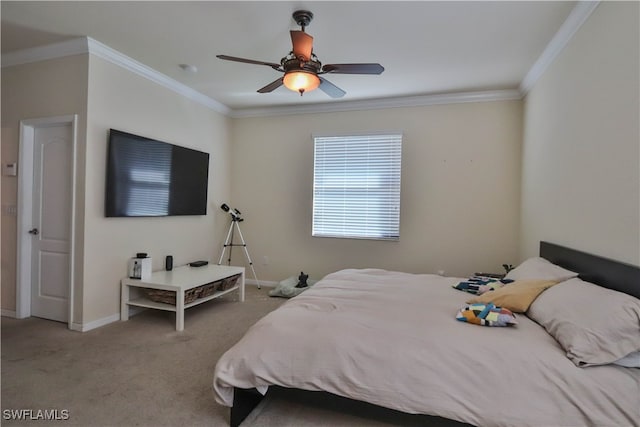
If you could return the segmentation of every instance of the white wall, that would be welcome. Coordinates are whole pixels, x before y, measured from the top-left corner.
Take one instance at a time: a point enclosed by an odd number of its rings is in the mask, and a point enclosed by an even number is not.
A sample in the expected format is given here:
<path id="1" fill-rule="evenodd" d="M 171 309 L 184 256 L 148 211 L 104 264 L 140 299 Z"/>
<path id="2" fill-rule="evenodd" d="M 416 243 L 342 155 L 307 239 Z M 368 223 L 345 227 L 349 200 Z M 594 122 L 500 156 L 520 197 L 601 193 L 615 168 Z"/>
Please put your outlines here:
<path id="1" fill-rule="evenodd" d="M 78 152 L 83 151 L 86 122 L 86 114 L 88 55 L 77 55 L 68 57 L 2 68 L 2 158 L 4 163 L 17 162 L 19 149 L 19 126 L 21 120 L 28 119 L 78 114 Z M 16 247 L 17 217 L 2 214 L 2 310 L 15 311 L 16 295 Z M 17 204 L 17 177 L 2 176 L 2 191 L 1 202 L 3 207 Z M 82 257 L 82 228 L 76 230 L 76 259 L 77 273 L 81 271 Z M 76 216 L 81 217 L 83 195 L 79 193 L 76 208 Z M 78 155 L 78 166 L 79 173 L 84 174 L 84 164 L 82 155 Z M 76 292 L 81 292 L 82 283 L 79 278 L 76 284 Z M 18 174 L 31 173 L 31 171 L 18 171 Z M 80 313 L 81 307 L 76 305 L 76 313 Z"/>
<path id="2" fill-rule="evenodd" d="M 230 217 L 218 208 L 224 202 L 242 210 L 246 219 L 242 227 L 260 279 L 277 281 L 303 270 L 317 277 L 342 267 L 377 267 L 422 272 L 444 270 L 449 274 L 465 275 L 477 270 L 500 270 L 500 264 L 517 259 L 521 117 L 521 101 L 460 104 L 370 111 L 231 120 L 139 76 L 90 54 L 3 69 L 3 117 L 2 149 L 3 161 L 16 160 L 19 119 L 79 113 L 77 219 L 76 299 L 74 324 L 89 324 L 118 314 L 121 277 L 125 276 L 127 259 L 140 250 L 149 252 L 154 260 L 153 269 L 161 269 L 164 256 L 171 253 L 177 266 L 195 259 L 218 260 Z M 311 133 L 320 133 L 381 130 L 404 131 L 401 242 L 325 239 L 311 238 L 311 199 L 313 148 Z M 104 218 L 104 199 L 107 132 L 110 127 L 210 152 L 211 156 L 209 214 L 203 217 L 134 218 Z M 15 221 L 3 215 L 2 309 L 15 310 Z M 2 205 L 15 203 L 16 183 L 2 178 Z M 242 252 L 235 248 L 234 262 L 243 262 Z M 266 255 L 270 265 L 261 263 Z"/>
<path id="3" fill-rule="evenodd" d="M 120 279 L 127 274 L 127 260 L 138 252 L 147 252 L 153 258 L 153 270 L 163 269 L 165 255 L 174 255 L 174 265 L 178 266 L 197 259 L 213 259 L 221 242 L 226 218 L 217 207 L 230 196 L 230 152 L 229 119 L 168 89 L 91 54 L 89 70 L 88 122 L 86 155 L 87 163 L 85 210 L 85 258 L 83 306 L 83 323 L 91 322 L 119 313 Z M 105 174 L 108 132 L 110 128 L 121 130 L 210 153 L 209 186 L 207 216 L 198 216 L 145 218 L 104 218 Z"/>
<path id="4" fill-rule="evenodd" d="M 146 251 L 153 257 L 153 269 L 162 269 L 165 255 L 173 255 L 176 266 L 197 259 L 214 259 L 224 238 L 222 234 L 226 225 L 226 217 L 217 207 L 230 195 L 230 119 L 146 79 L 92 55 L 86 54 L 16 66 L 2 69 L 2 162 L 17 161 L 19 129 L 21 119 L 78 114 L 76 237 L 76 272 L 74 322 L 78 327 L 115 316 L 119 313 L 120 279 L 126 275 L 127 260 L 137 252 Z M 115 128 L 185 146 L 210 153 L 210 171 L 208 216 L 152 218 L 104 218 L 105 172 L 108 128 Z M 7 313 L 15 310 L 16 218 L 2 215 L 2 308 Z M 2 176 L 2 205 L 16 205 L 17 182 L 15 178 Z"/>
<path id="5" fill-rule="evenodd" d="M 416 272 L 435 272 L 443 269 L 449 275 L 466 275 L 478 270 L 502 271 L 501 263 L 517 261 L 518 251 L 520 167 L 522 124 L 521 101 L 504 101 L 351 112 L 295 115 L 276 117 L 234 119 L 233 131 L 232 205 L 243 213 L 246 222 L 240 224 L 260 280 L 280 281 L 303 270 L 316 279 L 334 270 L 349 267 L 374 267 Z M 402 169 L 401 226 L 399 242 L 317 238 L 311 238 L 313 162 L 313 133 L 327 134 L 379 130 L 399 130 L 404 132 Z M 236 249 L 234 263 L 243 262 L 244 255 Z M 264 256 L 269 258 L 269 265 L 264 265 Z"/>
<path id="6" fill-rule="evenodd" d="M 522 258 L 537 254 L 539 240 L 547 240 L 630 263 L 640 265 L 640 197 L 639 66 L 639 2 L 602 2 L 526 97 L 523 154 L 522 192 L 521 251 Z"/>
<path id="7" fill-rule="evenodd" d="M 278 281 L 304 270 L 316 278 L 343 267 L 373 267 L 464 276 L 479 270 L 499 271 L 503 262 L 513 263 L 536 254 L 539 240 L 547 240 L 640 265 L 639 45 L 638 3 L 602 3 L 532 89 L 524 103 L 517 101 L 458 104 L 339 113 L 306 114 L 258 118 L 229 119 L 152 82 L 89 54 L 2 69 L 2 162 L 17 160 L 18 127 L 20 119 L 70 114 L 79 114 L 77 237 L 76 323 L 86 324 L 118 314 L 121 277 L 125 276 L 127 259 L 140 250 L 152 254 L 155 269 L 161 269 L 164 255 L 173 254 L 177 266 L 197 258 L 217 261 L 230 218 L 218 208 L 223 201 L 241 210 L 246 221 L 241 225 L 260 280 Z M 311 134 L 400 130 L 404 132 L 400 242 L 311 238 L 313 144 Z M 112 127 L 211 153 L 209 213 L 204 217 L 104 218 L 104 197 L 107 132 Z M 15 218 L 2 216 L 2 310 L 15 310 Z M 15 203 L 16 183 L 2 176 L 2 206 Z M 233 263 L 243 263 L 243 253 L 236 247 Z"/>

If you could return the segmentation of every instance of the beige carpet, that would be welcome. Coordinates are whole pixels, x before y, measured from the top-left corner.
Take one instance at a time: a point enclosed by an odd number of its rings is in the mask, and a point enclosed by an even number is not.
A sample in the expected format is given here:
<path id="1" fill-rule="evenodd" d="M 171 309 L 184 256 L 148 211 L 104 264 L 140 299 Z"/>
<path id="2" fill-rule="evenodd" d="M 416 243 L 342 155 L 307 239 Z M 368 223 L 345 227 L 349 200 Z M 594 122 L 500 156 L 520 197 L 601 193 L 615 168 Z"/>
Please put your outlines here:
<path id="1" fill-rule="evenodd" d="M 249 326 L 282 303 L 283 299 L 267 297 L 269 288 L 259 289 L 248 285 L 246 301 L 240 304 L 232 294 L 192 308 L 185 312 L 185 331 L 175 332 L 175 317 L 173 313 L 149 310 L 130 318 L 129 322 L 118 322 L 84 333 L 69 331 L 65 324 L 34 318 L 19 320 L 2 317 L 1 329 L 1 389 L 1 409 L 65 409 L 69 411 L 69 420 L 52 423 L 41 421 L 21 422 L 1 419 L 2 425 L 12 425 L 141 426 L 227 426 L 229 409 L 215 403 L 212 390 L 213 371 L 218 358 L 242 336 Z"/>
<path id="2" fill-rule="evenodd" d="M 214 400 L 212 385 L 214 366 L 221 355 L 243 336 L 246 330 L 260 318 L 283 303 L 284 299 L 268 297 L 269 288 L 259 290 L 253 286 L 248 286 L 245 303 L 238 303 L 232 294 L 192 308 L 185 312 L 185 331 L 175 332 L 175 317 L 173 313 L 149 310 L 130 318 L 129 322 L 118 322 L 84 333 L 69 331 L 65 324 L 34 318 L 19 320 L 2 317 L 1 332 L 1 405 L 3 417 L 0 422 L 3 426 L 38 426 L 53 425 L 78 426 L 229 426 L 229 408 L 218 405 Z M 339 400 L 326 398 L 317 393 L 293 394 L 284 390 L 273 390 L 248 417 L 241 427 L 301 427 L 310 426 L 343 427 L 440 426 L 436 420 L 425 421 L 406 414 L 390 417 L 369 404 L 355 405 Z M 65 421 L 19 421 L 5 419 L 5 410 L 42 410 L 68 411 L 69 419 Z"/>

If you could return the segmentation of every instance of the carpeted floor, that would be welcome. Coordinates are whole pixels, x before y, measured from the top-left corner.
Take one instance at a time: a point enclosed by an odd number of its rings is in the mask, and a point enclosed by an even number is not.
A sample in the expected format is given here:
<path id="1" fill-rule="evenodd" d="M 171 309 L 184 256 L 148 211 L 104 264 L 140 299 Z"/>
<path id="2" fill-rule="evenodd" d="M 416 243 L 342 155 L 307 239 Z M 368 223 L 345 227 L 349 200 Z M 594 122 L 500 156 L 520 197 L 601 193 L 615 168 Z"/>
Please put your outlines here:
<path id="1" fill-rule="evenodd" d="M 247 329 L 263 316 L 282 304 L 286 300 L 267 296 L 269 290 L 248 286 L 245 303 L 237 303 L 237 295 L 231 294 L 185 311 L 185 331 L 175 332 L 175 314 L 149 309 L 125 322 L 118 322 L 84 333 L 67 330 L 66 324 L 34 318 L 19 320 L 3 317 L 1 324 L 1 390 L 2 426 L 33 426 L 56 425 L 89 427 L 132 426 L 229 426 L 229 409 L 215 403 L 212 388 L 214 367 L 220 356 L 244 335 Z M 445 425 L 403 414 L 390 417 L 372 405 L 347 403 L 311 392 L 301 394 L 274 388 L 244 422 L 241 427 L 305 427 L 309 426 L 346 427 L 440 426 Z M 38 410 L 56 411 L 60 418 L 68 413 L 68 420 L 53 421 L 9 419 L 10 410 L 32 410 L 32 415 L 37 418 Z"/>
<path id="2" fill-rule="evenodd" d="M 175 314 L 149 309 L 133 317 L 127 322 L 118 322 L 84 333 L 67 330 L 66 324 L 34 318 L 19 320 L 3 317 L 1 327 L 1 389 L 2 425 L 49 425 L 44 420 L 18 421 L 6 419 L 6 409 L 68 410 L 69 419 L 52 424 L 85 426 L 228 426 L 228 408 L 219 405 L 213 400 L 212 383 L 214 367 L 219 357 L 238 340 L 253 323 L 286 300 L 268 297 L 268 289 L 248 286 L 245 303 L 238 303 L 235 293 L 192 308 L 185 312 L 185 331 L 175 332 Z"/>

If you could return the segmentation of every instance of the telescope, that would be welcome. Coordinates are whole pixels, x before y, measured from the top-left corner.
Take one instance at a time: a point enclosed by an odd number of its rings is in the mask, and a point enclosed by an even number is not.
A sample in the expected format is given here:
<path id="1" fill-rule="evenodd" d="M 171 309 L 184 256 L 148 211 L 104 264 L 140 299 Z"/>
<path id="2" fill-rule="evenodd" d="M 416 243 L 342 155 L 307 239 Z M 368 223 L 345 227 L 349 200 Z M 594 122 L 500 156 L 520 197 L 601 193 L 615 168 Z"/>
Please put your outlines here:
<path id="1" fill-rule="evenodd" d="M 223 211 L 227 212 L 231 215 L 232 219 L 232 221 L 236 221 L 241 222 L 244 220 L 241 217 L 241 213 L 240 211 L 236 209 L 232 209 L 225 203 L 223 203 L 220 207 Z"/>
<path id="2" fill-rule="evenodd" d="M 222 210 L 229 213 L 232 219 L 222 251 L 217 265 L 221 265 L 226 251 L 228 248 L 229 250 L 227 262 L 231 266 L 232 250 L 234 246 L 239 246 L 243 248 L 248 262 L 254 276 L 254 277 L 259 290 L 261 287 L 255 272 L 252 261 L 249 255 L 248 249 L 238 223 L 244 221 L 241 217 L 241 212 L 237 209 L 232 209 L 224 202 L 220 207 Z M 234 231 L 236 229 L 240 237 L 241 243 L 233 243 L 234 235 Z"/>

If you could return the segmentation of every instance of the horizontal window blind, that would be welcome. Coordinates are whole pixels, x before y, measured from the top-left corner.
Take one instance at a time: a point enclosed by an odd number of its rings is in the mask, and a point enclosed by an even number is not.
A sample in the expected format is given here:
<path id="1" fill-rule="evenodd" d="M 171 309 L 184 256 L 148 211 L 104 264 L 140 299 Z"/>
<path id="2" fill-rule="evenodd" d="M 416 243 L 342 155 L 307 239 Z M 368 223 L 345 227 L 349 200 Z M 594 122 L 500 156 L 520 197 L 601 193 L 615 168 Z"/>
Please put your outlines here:
<path id="1" fill-rule="evenodd" d="M 314 178 L 312 235 L 318 237 L 330 237 L 393 240 L 399 240 L 400 198 L 401 156 L 402 134 L 385 134 L 342 136 L 314 136 Z"/>

